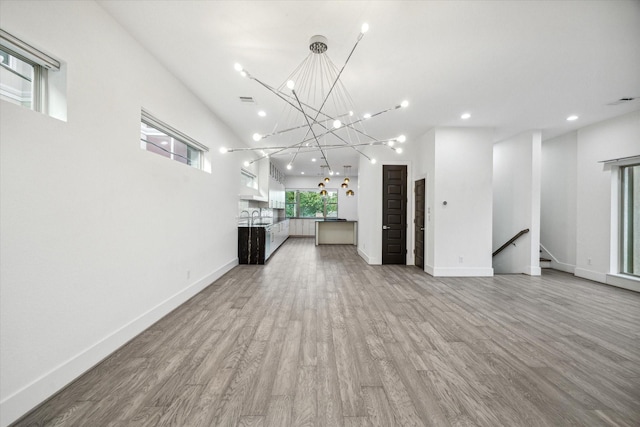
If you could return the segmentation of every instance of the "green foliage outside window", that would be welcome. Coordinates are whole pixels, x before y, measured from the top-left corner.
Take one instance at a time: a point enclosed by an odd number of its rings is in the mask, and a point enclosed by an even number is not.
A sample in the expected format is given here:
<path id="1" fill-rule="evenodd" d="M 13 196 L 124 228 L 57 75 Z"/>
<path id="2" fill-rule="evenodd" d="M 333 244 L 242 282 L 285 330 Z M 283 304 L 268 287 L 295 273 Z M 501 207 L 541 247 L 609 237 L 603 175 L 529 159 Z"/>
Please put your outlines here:
<path id="1" fill-rule="evenodd" d="M 338 196 L 336 191 L 328 190 L 328 196 L 321 196 L 318 191 L 310 190 L 288 190 L 286 193 L 286 217 L 293 217 L 312 218 L 321 217 L 337 217 L 338 205 Z"/>

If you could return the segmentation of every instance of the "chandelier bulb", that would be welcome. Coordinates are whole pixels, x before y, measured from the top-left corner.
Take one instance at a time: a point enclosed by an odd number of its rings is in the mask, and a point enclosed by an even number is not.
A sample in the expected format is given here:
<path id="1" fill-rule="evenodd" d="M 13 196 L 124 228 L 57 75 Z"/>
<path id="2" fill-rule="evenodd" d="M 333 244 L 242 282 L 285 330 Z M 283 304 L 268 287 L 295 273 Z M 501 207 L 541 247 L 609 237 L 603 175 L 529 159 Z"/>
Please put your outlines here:
<path id="1" fill-rule="evenodd" d="M 254 133 L 252 137 L 254 141 L 258 142 L 259 141 L 264 137 L 258 133 Z"/>
<path id="2" fill-rule="evenodd" d="M 224 153 L 227 153 L 229 151 L 226 147 L 222 147 L 219 149 L 220 153 L 226 154 Z"/>
<path id="3" fill-rule="evenodd" d="M 247 72 L 245 70 L 241 70 L 240 73 L 240 74 L 242 77 L 246 77 L 247 76 Z"/>
<path id="4" fill-rule="evenodd" d="M 371 114 L 369 113 L 365 113 L 363 116 L 364 119 L 368 119 L 371 118 Z"/>
<path id="5" fill-rule="evenodd" d="M 333 123 L 333 127 L 336 129 L 340 128 L 342 125 L 341 121 L 339 120 L 335 120 Z"/>
<path id="6" fill-rule="evenodd" d="M 288 163 L 286 167 L 289 171 L 290 170 L 292 169 L 292 164 L 290 163 L 289 164 Z"/>
<path id="7" fill-rule="evenodd" d="M 397 148 L 396 151 L 399 155 L 400 154 L 403 152 L 403 149 L 401 148 Z"/>
<path id="8" fill-rule="evenodd" d="M 406 136 L 404 135 L 400 135 L 397 139 L 398 142 L 403 143 L 406 141 Z"/>
<path id="9" fill-rule="evenodd" d="M 405 100 L 401 102 L 400 106 L 403 108 L 404 108 L 408 107 L 409 103 L 407 100 Z"/>
<path id="10" fill-rule="evenodd" d="M 390 140 L 387 142 L 388 146 L 392 147 L 395 143 L 394 140 Z"/>
<path id="11" fill-rule="evenodd" d="M 249 167 L 251 163 L 249 161 L 245 161 L 244 164 L 245 167 Z"/>
<path id="12" fill-rule="evenodd" d="M 295 86 L 295 82 L 292 80 L 288 80 L 290 81 L 287 81 L 286 86 L 289 88 L 287 89 L 293 90 Z"/>
<path id="13" fill-rule="evenodd" d="M 368 23 L 363 23 L 361 28 L 361 32 L 362 34 L 366 33 L 369 29 L 369 27 Z"/>
<path id="14" fill-rule="evenodd" d="M 243 71 L 243 68 L 241 64 L 237 63 L 234 64 L 234 69 L 239 72 Z"/>
<path id="15" fill-rule="evenodd" d="M 370 160 L 371 164 L 376 164 L 376 160 L 377 159 L 373 158 Z"/>

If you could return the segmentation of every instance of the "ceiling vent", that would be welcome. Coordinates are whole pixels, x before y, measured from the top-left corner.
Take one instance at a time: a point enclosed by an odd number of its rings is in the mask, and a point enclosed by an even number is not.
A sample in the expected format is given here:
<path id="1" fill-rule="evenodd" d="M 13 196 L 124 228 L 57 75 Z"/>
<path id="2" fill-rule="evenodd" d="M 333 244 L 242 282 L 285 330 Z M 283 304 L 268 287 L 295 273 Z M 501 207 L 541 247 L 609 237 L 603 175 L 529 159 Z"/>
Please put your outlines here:
<path id="1" fill-rule="evenodd" d="M 607 105 L 612 106 L 628 103 L 638 99 L 638 97 L 624 97 L 617 100 L 615 101 L 607 104 Z"/>
<path id="2" fill-rule="evenodd" d="M 255 103 L 255 100 L 252 98 L 254 97 L 246 96 L 240 96 L 239 98 L 241 103 Z"/>

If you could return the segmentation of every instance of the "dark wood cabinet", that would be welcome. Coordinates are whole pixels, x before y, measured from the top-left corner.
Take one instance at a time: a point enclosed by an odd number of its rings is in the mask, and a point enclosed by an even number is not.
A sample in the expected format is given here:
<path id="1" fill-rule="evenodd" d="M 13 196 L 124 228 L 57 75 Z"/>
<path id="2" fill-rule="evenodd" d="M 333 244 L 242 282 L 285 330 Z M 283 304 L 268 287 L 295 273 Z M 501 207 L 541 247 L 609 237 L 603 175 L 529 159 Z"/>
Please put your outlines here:
<path id="1" fill-rule="evenodd" d="M 238 227 L 238 252 L 239 264 L 265 264 L 265 246 L 267 234 L 265 227 Z"/>

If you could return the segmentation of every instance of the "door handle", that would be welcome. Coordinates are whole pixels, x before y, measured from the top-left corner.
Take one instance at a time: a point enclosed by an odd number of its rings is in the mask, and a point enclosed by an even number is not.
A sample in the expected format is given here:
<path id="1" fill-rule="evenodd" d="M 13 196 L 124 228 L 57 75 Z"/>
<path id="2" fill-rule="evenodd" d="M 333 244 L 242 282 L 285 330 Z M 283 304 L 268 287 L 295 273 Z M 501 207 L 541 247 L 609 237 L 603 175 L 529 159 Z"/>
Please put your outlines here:
<path id="1" fill-rule="evenodd" d="M 383 225 L 382 228 L 384 230 L 390 229 L 392 228 L 386 225 Z"/>
<path id="2" fill-rule="evenodd" d="M 424 227 L 422 227 L 421 226 L 420 231 L 424 231 Z"/>

